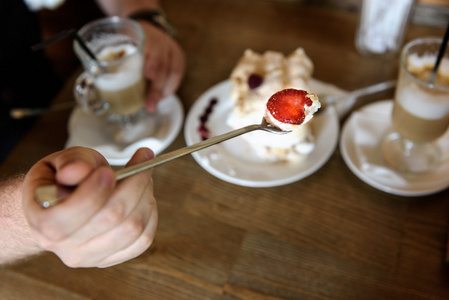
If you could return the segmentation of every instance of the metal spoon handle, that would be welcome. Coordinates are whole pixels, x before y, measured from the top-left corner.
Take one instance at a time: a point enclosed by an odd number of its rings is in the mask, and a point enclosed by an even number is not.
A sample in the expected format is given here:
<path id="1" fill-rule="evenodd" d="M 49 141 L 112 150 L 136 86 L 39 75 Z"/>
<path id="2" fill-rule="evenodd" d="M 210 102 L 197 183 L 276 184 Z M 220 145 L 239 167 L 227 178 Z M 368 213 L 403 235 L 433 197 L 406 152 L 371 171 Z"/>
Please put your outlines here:
<path id="1" fill-rule="evenodd" d="M 224 141 L 252 131 L 262 129 L 261 125 L 255 124 L 231 131 L 221 135 L 212 137 L 208 139 L 192 145 L 158 156 L 151 160 L 116 171 L 116 180 L 120 180 L 127 177 L 183 156 L 208 147 Z M 35 191 L 35 199 L 41 206 L 45 208 L 53 206 L 63 201 L 76 187 L 63 187 L 55 185 L 39 186 Z"/>
<path id="2" fill-rule="evenodd" d="M 129 167 L 116 171 L 116 179 L 120 180 L 124 178 L 146 170 L 150 168 L 154 167 L 193 152 L 195 152 L 221 142 L 238 136 L 261 128 L 260 125 L 250 125 L 245 127 L 234 130 L 221 135 L 215 136 L 208 139 L 192 145 L 182 148 L 173 151 L 156 157 L 154 159 Z"/>
<path id="3" fill-rule="evenodd" d="M 29 117 L 31 117 L 51 112 L 59 111 L 72 108 L 75 106 L 75 102 L 63 102 L 65 103 L 61 103 L 55 104 L 47 108 L 14 108 L 10 110 L 10 116 L 15 119 L 21 119 Z"/>
<path id="4" fill-rule="evenodd" d="M 354 97 L 358 97 L 373 94 L 382 91 L 386 90 L 395 86 L 396 84 L 396 80 L 389 80 L 391 81 L 387 81 L 379 83 L 359 89 L 349 92 L 347 96 Z"/>

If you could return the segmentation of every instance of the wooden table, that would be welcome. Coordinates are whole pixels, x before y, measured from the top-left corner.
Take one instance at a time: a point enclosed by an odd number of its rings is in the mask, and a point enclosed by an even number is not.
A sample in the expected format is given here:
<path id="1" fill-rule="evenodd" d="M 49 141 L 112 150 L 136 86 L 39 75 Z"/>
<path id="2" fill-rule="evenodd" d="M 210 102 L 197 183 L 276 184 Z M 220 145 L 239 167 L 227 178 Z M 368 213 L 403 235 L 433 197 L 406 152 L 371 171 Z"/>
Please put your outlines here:
<path id="1" fill-rule="evenodd" d="M 0 299 L 193 299 L 449 299 L 449 270 L 445 263 L 445 246 L 449 225 L 449 189 L 427 197 L 408 198 L 387 194 L 364 183 L 349 170 L 337 148 L 328 162 L 319 170 L 303 180 L 279 187 L 253 188 L 234 185 L 217 179 L 201 168 L 189 155 L 154 169 L 155 193 L 158 201 L 160 220 L 155 242 L 147 252 L 134 260 L 106 269 L 69 269 L 52 254 L 46 254 L 12 266 L 0 268 Z M 397 61 L 362 57 L 354 49 L 354 39 L 357 23 L 357 13 L 309 5 L 300 1 L 224 0 L 164 0 L 166 10 L 178 29 L 178 40 L 186 51 L 187 73 L 178 94 L 187 111 L 205 90 L 228 77 L 236 62 L 247 47 L 257 51 L 276 50 L 287 54 L 302 46 L 315 64 L 314 77 L 349 90 L 397 77 Z M 63 148 L 67 137 L 66 128 L 69 112 L 42 116 L 0 168 L 2 177 L 26 170 L 41 157 Z M 443 35 L 443 29 L 411 25 L 405 40 L 428 35 Z M 54 102 L 61 102 L 71 99 L 72 80 L 66 86 Z M 167 151 L 183 147 L 185 143 L 182 131 Z"/>

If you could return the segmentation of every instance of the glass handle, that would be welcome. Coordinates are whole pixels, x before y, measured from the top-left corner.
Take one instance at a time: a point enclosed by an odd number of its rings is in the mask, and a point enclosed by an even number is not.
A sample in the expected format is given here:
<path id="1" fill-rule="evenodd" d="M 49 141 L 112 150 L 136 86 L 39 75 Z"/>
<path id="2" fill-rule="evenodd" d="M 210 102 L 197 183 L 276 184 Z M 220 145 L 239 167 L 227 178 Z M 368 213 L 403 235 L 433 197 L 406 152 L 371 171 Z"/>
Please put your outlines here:
<path id="1" fill-rule="evenodd" d="M 110 106 L 108 102 L 100 97 L 94 85 L 94 77 L 90 74 L 84 71 L 76 80 L 74 87 L 74 96 L 78 104 L 85 113 L 94 115 L 99 116 L 103 115 L 109 110 Z"/>

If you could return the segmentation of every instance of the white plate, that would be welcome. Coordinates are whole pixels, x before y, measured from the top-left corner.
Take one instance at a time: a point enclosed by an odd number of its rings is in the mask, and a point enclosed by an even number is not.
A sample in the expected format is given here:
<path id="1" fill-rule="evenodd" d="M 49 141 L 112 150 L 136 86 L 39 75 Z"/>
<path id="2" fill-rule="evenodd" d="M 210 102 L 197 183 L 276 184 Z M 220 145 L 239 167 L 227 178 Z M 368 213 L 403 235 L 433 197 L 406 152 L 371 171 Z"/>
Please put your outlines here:
<path id="1" fill-rule="evenodd" d="M 211 174 L 223 180 L 237 185 L 253 187 L 267 187 L 285 185 L 299 180 L 310 175 L 320 168 L 330 157 L 334 151 L 338 142 L 339 126 L 338 115 L 333 107 L 329 107 L 326 111 L 314 117 L 312 123 L 316 141 L 316 145 L 314 150 L 305 161 L 295 163 L 291 162 L 271 162 L 255 159 L 251 148 L 245 140 L 239 137 L 221 143 L 192 154 L 198 164 Z M 199 97 L 190 110 L 187 116 L 184 131 L 186 144 L 190 145 L 202 141 L 197 129 L 200 124 L 200 117 L 208 106 L 212 98 L 216 98 L 218 101 L 208 119 L 207 126 L 213 135 L 218 135 L 233 130 L 225 123 L 231 111 L 233 105 L 230 98 L 230 91 L 231 85 L 230 81 L 226 80 L 212 87 Z M 317 94 L 319 91 L 314 90 Z"/>
<path id="2" fill-rule="evenodd" d="M 105 134 L 104 123 L 103 119 L 85 114 L 79 108 L 75 108 L 70 116 L 68 129 L 69 133 L 69 138 L 65 147 L 82 146 L 92 148 L 101 153 L 108 161 L 112 165 L 123 165 L 127 163 L 136 150 L 142 147 L 147 147 L 153 150 L 156 155 L 160 153 L 170 145 L 180 132 L 183 122 L 184 117 L 182 104 L 175 94 L 164 99 L 159 103 L 158 110 L 158 127 L 151 137 L 143 139 L 125 147 L 119 146 L 111 142 Z"/>
<path id="3" fill-rule="evenodd" d="M 401 196 L 422 196 L 432 194 L 445 189 L 449 186 L 449 132 L 439 139 L 438 142 L 443 152 L 443 162 L 435 172 L 415 178 L 407 178 L 389 168 L 384 161 L 381 154 L 380 145 L 383 138 L 392 128 L 391 119 L 390 121 L 393 104 L 393 100 L 384 100 L 364 106 L 351 115 L 343 127 L 341 137 L 340 146 L 341 152 L 345 162 L 353 173 L 366 183 L 384 192 Z"/>

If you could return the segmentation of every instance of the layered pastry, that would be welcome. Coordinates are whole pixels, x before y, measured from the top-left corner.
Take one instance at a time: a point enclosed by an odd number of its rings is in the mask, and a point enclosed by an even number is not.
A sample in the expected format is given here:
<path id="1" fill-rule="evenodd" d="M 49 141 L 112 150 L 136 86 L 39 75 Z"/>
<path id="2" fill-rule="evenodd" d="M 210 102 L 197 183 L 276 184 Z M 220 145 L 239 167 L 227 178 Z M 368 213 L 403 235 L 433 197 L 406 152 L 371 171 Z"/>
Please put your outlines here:
<path id="1" fill-rule="evenodd" d="M 273 94 L 285 89 L 309 90 L 309 82 L 313 69 L 313 64 L 302 48 L 299 48 L 287 56 L 275 51 L 267 51 L 262 54 L 247 49 L 230 75 L 231 85 L 231 98 L 234 106 L 227 120 L 227 124 L 234 129 L 240 128 L 248 125 L 260 123 L 265 114 L 267 102 Z M 252 148 L 257 156 L 265 160 L 276 161 L 296 160 L 304 158 L 314 149 L 315 143 L 311 123 L 302 124 L 300 129 L 284 135 L 277 135 L 259 131 L 253 132 L 242 136 Z"/>

